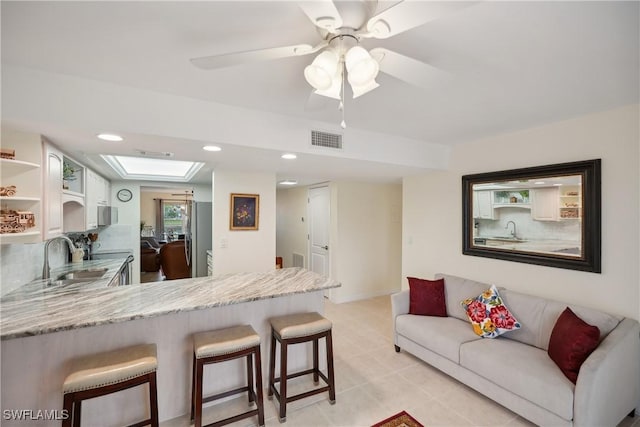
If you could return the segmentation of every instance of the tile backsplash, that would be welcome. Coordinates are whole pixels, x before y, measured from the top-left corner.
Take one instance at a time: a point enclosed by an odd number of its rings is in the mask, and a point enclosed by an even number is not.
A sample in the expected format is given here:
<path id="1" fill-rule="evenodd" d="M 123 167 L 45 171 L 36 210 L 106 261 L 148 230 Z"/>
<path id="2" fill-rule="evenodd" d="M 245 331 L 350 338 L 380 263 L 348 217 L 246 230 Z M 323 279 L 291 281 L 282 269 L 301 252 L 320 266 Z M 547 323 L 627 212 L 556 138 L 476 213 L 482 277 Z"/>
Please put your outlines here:
<path id="1" fill-rule="evenodd" d="M 44 260 L 44 243 L 37 243 L 35 244 L 4 244 L 0 245 L 0 296 L 3 296 L 9 292 L 29 282 L 42 277 L 42 271 Z M 51 244 L 49 248 L 49 263 L 52 269 L 58 267 L 66 263 L 68 254 L 67 244 L 63 241 L 59 240 Z"/>

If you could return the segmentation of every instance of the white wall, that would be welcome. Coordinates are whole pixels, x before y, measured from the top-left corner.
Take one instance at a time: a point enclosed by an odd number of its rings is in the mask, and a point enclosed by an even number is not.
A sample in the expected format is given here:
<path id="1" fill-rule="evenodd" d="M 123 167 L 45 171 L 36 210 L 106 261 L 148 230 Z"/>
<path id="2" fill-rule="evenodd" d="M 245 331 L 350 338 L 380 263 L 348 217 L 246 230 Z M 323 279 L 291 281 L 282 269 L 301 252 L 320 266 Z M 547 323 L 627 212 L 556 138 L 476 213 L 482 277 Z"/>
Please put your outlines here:
<path id="1" fill-rule="evenodd" d="M 124 181 L 111 181 L 111 206 L 118 207 L 118 225 L 109 227 L 117 231 L 118 238 L 117 247 L 112 247 L 115 249 L 132 249 L 134 260 L 131 266 L 132 272 L 131 283 L 140 283 L 140 193 L 140 184 L 136 182 Z M 132 193 L 132 199 L 127 202 L 122 202 L 118 200 L 116 196 L 118 191 L 124 188 L 129 189 Z M 101 244 L 99 250 L 105 249 L 113 243 L 106 241 L 107 236 L 102 236 L 102 241 L 99 234 L 98 240 Z"/>
<path id="2" fill-rule="evenodd" d="M 276 183 L 275 174 L 263 173 L 251 173 L 224 171 L 216 170 L 214 174 L 213 193 L 213 274 L 219 274 L 252 271 L 267 271 L 275 268 L 276 220 Z M 230 230 L 230 193 L 260 194 L 259 230 Z"/>
<path id="3" fill-rule="evenodd" d="M 333 182 L 331 186 L 331 236 L 330 240 L 331 254 L 331 277 L 341 282 L 342 287 L 330 291 L 331 300 L 339 303 L 393 293 L 400 289 L 401 282 L 402 188 L 401 184 L 378 184 L 354 182 Z"/>
<path id="4" fill-rule="evenodd" d="M 293 267 L 293 253 L 301 254 L 305 256 L 305 268 L 308 268 L 308 261 L 307 257 L 308 245 L 307 204 L 308 194 L 308 187 L 297 187 L 286 189 L 279 189 L 276 193 L 277 224 L 276 231 L 276 255 L 283 257 L 283 268 Z"/>
<path id="5" fill-rule="evenodd" d="M 531 294 L 539 295 L 640 319 L 640 288 L 639 259 L 640 167 L 639 107 L 635 105 L 620 109 L 577 118 L 457 146 L 452 153 L 451 169 L 403 179 L 403 251 L 402 274 L 429 278 L 439 271 L 471 278 Z M 602 273 L 598 274 L 462 255 L 461 175 L 589 159 L 602 158 Z"/>

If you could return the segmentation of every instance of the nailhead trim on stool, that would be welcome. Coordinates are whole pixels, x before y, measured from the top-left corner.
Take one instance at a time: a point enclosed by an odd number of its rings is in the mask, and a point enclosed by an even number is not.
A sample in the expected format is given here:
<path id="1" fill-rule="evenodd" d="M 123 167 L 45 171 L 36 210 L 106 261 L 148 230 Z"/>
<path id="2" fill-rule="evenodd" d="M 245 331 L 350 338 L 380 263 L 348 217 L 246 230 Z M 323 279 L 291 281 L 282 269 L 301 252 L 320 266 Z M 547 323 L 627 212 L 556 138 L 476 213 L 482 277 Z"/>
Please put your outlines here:
<path id="1" fill-rule="evenodd" d="M 279 422 L 286 422 L 286 404 L 290 402 L 328 391 L 330 404 L 335 404 L 335 388 L 332 339 L 332 323 L 318 313 L 302 313 L 275 317 L 270 319 L 271 329 L 271 341 L 269 367 L 269 379 L 268 398 L 271 399 L 274 393 L 279 403 Z M 289 345 L 308 342 L 313 341 L 313 368 L 291 374 L 287 373 L 287 353 Z M 318 384 L 320 377 L 328 385 L 292 396 L 287 396 L 287 379 L 313 374 L 314 383 Z M 325 337 L 328 375 L 326 376 L 319 370 L 318 351 L 318 340 Z M 276 342 L 280 342 L 280 377 L 275 377 Z M 275 386 L 276 381 L 280 383 L 279 391 Z"/>
<path id="2" fill-rule="evenodd" d="M 194 420 L 194 427 L 202 427 L 202 412 L 203 404 L 215 400 L 247 391 L 250 406 L 255 400 L 257 408 L 207 425 L 207 427 L 216 427 L 235 422 L 239 420 L 257 415 L 259 426 L 264 426 L 264 414 L 260 346 L 260 337 L 250 325 L 244 325 L 193 334 L 194 346 L 192 386 L 191 420 Z M 236 359 L 246 357 L 247 369 L 247 386 L 209 396 L 203 398 L 203 373 L 205 365 Z M 254 372 L 252 355 L 255 360 L 255 392 L 254 389 Z"/>
<path id="3" fill-rule="evenodd" d="M 158 415 L 156 371 L 157 367 L 157 352 L 155 344 L 143 344 L 83 357 L 73 360 L 71 366 L 72 373 L 67 376 L 63 385 L 64 400 L 63 409 L 68 413 L 68 418 L 62 422 L 63 427 L 79 427 L 81 420 L 81 401 L 102 396 L 143 384 L 149 383 L 150 418 L 131 425 L 131 427 L 138 427 L 148 425 L 155 427 L 159 426 Z"/>

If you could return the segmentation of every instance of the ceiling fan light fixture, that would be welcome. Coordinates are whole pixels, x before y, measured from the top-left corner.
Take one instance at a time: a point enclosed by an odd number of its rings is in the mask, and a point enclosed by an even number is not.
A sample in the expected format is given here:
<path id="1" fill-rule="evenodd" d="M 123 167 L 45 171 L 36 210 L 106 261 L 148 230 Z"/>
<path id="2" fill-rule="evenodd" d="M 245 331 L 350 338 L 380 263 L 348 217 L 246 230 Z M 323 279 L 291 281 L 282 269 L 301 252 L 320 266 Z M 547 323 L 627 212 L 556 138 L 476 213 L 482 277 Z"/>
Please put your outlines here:
<path id="1" fill-rule="evenodd" d="M 336 73 L 338 66 L 339 58 L 335 53 L 329 50 L 325 50 L 315 58 L 311 64 L 305 68 L 304 73 L 305 78 L 309 84 L 318 90 L 325 90 L 331 88 L 333 77 Z"/>
<path id="2" fill-rule="evenodd" d="M 342 77 L 340 71 L 333 76 L 332 82 L 329 88 L 322 90 L 318 89 L 314 92 L 319 95 L 331 98 L 338 100 L 342 100 L 341 99 Z"/>
<path id="3" fill-rule="evenodd" d="M 345 54 L 345 63 L 348 73 L 348 81 L 353 86 L 364 86 L 372 82 L 379 72 L 379 65 L 364 48 L 358 46 L 354 46 Z"/>
<path id="4" fill-rule="evenodd" d="M 359 86 L 353 85 L 351 85 L 353 94 L 353 99 L 355 99 L 362 95 L 363 95 L 379 87 L 379 84 L 374 80 L 373 80 L 368 83 L 364 85 Z"/>

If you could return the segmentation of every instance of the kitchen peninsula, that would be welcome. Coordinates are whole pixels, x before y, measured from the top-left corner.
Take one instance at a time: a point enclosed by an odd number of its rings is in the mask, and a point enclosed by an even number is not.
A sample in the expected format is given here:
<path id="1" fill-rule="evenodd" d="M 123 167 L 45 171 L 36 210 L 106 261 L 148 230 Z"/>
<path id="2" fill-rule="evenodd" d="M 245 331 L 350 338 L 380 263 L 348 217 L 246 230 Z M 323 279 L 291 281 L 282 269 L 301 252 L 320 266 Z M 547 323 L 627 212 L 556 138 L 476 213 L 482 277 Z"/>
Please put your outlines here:
<path id="1" fill-rule="evenodd" d="M 323 312 L 323 291 L 341 285 L 337 282 L 300 268 L 288 268 L 262 273 L 243 273 L 115 287 L 85 288 L 76 285 L 58 288 L 10 293 L 1 300 L 2 376 L 2 409 L 54 410 L 62 408 L 61 384 L 68 373 L 68 361 L 74 357 L 141 343 L 156 343 L 158 348 L 158 399 L 160 420 L 168 420 L 188 412 L 190 401 L 190 383 L 192 348 L 191 333 L 241 324 L 251 324 L 262 337 L 263 372 L 266 372 L 269 327 L 267 319 L 272 316 L 307 311 Z M 132 422 L 147 409 L 144 388 L 138 387 L 117 394 L 89 401 L 83 405 L 83 419 L 90 425 L 122 425 Z M 205 384 L 215 378 L 216 388 L 235 387 L 242 379 L 243 366 L 239 363 L 212 374 Z M 290 360 L 293 367 L 305 365 L 308 358 L 306 349 L 301 346 L 292 350 Z"/>

